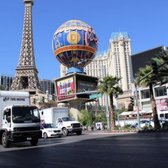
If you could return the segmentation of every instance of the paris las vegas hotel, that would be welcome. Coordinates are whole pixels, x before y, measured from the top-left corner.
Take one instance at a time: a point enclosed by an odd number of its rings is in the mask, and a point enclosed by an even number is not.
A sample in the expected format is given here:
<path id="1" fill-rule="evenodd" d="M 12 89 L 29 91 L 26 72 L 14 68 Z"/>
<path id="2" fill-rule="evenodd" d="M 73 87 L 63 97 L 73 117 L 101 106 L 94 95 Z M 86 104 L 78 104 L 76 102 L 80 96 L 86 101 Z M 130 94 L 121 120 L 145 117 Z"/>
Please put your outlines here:
<path id="1" fill-rule="evenodd" d="M 119 95 L 118 99 L 115 99 L 114 104 L 116 108 L 120 108 L 124 107 L 127 109 L 130 102 L 130 97 L 135 95 L 135 90 L 133 80 L 140 67 L 143 67 L 148 64 L 153 57 L 157 57 L 159 52 L 163 50 L 167 50 L 167 47 L 161 46 L 138 53 L 133 55 L 131 48 L 131 40 L 127 32 L 120 32 L 118 33 L 112 33 L 111 37 L 109 41 L 109 46 L 106 52 L 97 54 L 93 61 L 84 68 L 85 73 L 88 75 L 97 77 L 101 80 L 104 77 L 108 75 L 114 76 L 121 77 L 119 85 L 122 89 L 124 91 L 123 95 Z M 149 89 L 147 88 L 139 87 L 137 91 L 138 91 L 139 109 L 141 111 L 152 112 L 151 106 Z M 161 100 L 166 100 L 168 103 L 168 89 L 167 91 L 168 84 L 161 86 L 154 86 L 154 95 L 156 100 L 156 104 L 159 111 L 162 107 Z M 102 96 L 98 101 L 100 105 L 107 105 L 107 100 L 105 96 Z M 66 67 L 60 64 L 60 76 L 63 77 L 66 73 Z M 134 107 L 135 112 L 137 107 Z M 109 105 L 109 99 L 108 102 Z"/>
<path id="2" fill-rule="evenodd" d="M 131 55 L 131 40 L 129 37 L 128 33 L 124 32 L 120 32 L 118 33 L 113 33 L 111 36 L 108 49 L 106 52 L 97 54 L 93 61 L 87 65 L 84 69 L 84 71 L 87 75 L 97 77 L 101 80 L 104 77 L 108 75 L 120 77 L 123 77 L 120 81 L 119 86 L 123 89 L 124 93 L 123 95 L 119 96 L 117 103 L 116 101 L 116 106 L 128 106 L 130 99 L 131 94 L 132 96 L 132 89 L 131 91 L 132 86 L 132 82 L 133 78 L 132 74 Z M 63 65 L 61 63 L 60 68 L 60 76 L 62 77 L 66 75 L 66 72 L 67 68 Z M 99 98 L 99 101 L 100 105 L 106 105 L 106 99 L 104 95 L 103 97 Z"/>

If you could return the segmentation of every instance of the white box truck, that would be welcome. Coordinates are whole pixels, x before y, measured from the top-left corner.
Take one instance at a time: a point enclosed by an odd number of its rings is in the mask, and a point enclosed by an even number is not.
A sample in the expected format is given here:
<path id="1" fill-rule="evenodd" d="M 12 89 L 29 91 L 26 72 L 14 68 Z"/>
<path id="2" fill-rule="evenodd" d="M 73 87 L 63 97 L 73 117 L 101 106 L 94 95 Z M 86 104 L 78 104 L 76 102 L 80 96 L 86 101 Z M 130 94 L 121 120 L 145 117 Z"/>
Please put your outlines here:
<path id="1" fill-rule="evenodd" d="M 72 120 L 69 116 L 69 111 L 68 107 L 50 107 L 52 108 L 48 108 L 40 110 L 40 115 L 42 122 L 49 124 L 53 124 L 56 127 L 62 130 L 63 135 L 66 136 L 70 133 L 76 133 L 77 135 L 81 135 L 82 133 L 82 127 L 80 123 L 80 122 Z"/>
<path id="2" fill-rule="evenodd" d="M 37 145 L 39 137 L 40 139 L 41 137 L 40 122 L 40 115 L 37 107 L 35 106 L 30 106 L 30 96 L 28 92 L 16 91 L 0 91 L 0 139 L 1 144 L 5 147 L 9 147 L 10 143 L 13 142 L 18 142 L 27 141 L 27 140 L 31 142 L 31 145 Z"/>

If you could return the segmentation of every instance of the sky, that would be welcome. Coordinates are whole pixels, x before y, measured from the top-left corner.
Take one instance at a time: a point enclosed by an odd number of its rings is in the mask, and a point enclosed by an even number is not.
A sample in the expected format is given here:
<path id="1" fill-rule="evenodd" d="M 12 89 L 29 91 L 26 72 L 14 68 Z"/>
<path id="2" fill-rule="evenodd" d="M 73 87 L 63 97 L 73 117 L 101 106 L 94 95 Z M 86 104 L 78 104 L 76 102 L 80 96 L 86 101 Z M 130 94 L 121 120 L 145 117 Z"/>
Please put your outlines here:
<path id="1" fill-rule="evenodd" d="M 109 42 L 112 32 L 127 32 L 131 38 L 132 54 L 136 54 L 144 51 L 164 45 L 164 46 L 168 46 L 168 0 L 142 0 L 138 1 L 134 0 L 34 0 L 33 10 L 32 14 L 33 18 L 33 31 L 35 62 L 39 73 L 38 74 L 40 80 L 47 79 L 51 80 L 60 77 L 59 68 L 59 63 L 55 57 L 52 48 L 52 41 L 53 35 L 57 28 L 68 20 L 80 20 L 89 24 L 94 30 L 98 38 L 98 52 L 103 52 L 107 50 L 109 46 Z M 24 5 L 23 0 L 1 0 L 0 7 L 0 74 L 5 75 L 14 76 L 15 74 L 20 54 L 22 37 L 24 13 Z"/>

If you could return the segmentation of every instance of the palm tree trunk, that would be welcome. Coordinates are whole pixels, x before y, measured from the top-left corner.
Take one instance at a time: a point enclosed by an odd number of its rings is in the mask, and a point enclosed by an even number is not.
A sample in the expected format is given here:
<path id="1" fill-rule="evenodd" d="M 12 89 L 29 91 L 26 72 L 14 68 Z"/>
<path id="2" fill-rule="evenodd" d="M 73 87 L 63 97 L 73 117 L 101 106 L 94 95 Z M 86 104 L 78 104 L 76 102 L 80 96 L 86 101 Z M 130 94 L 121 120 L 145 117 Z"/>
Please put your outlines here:
<path id="1" fill-rule="evenodd" d="M 149 87 L 150 91 L 150 94 L 151 98 L 150 96 L 152 108 L 153 114 L 154 128 L 155 129 L 160 129 L 161 128 L 160 123 L 158 117 L 156 103 L 153 92 L 153 88 L 152 83 Z"/>
<path id="2" fill-rule="evenodd" d="M 114 111 L 113 98 L 113 94 L 111 94 L 110 97 L 110 116 L 111 124 L 111 128 L 114 129 L 115 127 L 115 115 Z"/>

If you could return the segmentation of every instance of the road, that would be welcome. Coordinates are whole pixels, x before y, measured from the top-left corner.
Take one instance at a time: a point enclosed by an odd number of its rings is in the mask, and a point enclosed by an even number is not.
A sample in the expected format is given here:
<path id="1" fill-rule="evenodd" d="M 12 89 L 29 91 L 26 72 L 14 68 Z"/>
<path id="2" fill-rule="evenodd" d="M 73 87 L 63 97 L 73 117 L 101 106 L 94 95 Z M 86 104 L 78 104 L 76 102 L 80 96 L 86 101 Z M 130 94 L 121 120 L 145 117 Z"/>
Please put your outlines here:
<path id="1" fill-rule="evenodd" d="M 0 145 L 0 168 L 6 168 L 10 167 L 15 168 L 167 168 L 168 166 L 168 133 L 141 133 L 125 134 L 117 135 L 113 134 L 91 133 L 84 134 L 80 136 L 75 135 L 61 138 L 47 139 L 48 140 L 40 139 L 38 147 L 31 147 L 29 143 L 20 143 L 12 144 L 10 148 L 5 149 Z"/>

